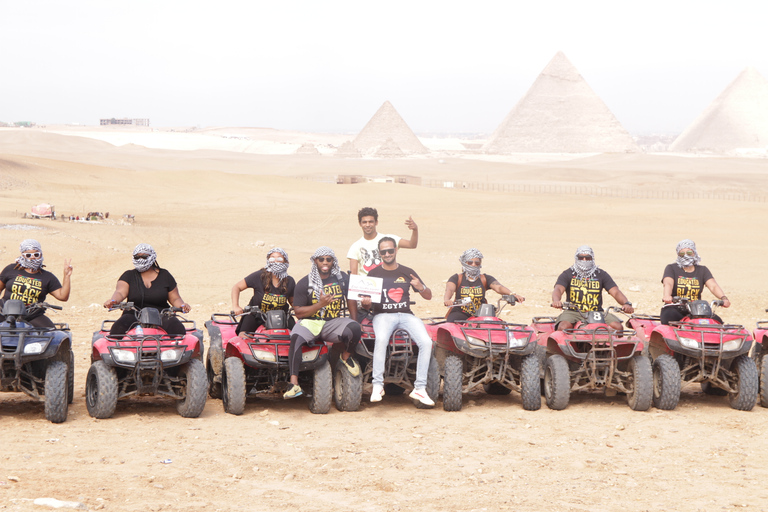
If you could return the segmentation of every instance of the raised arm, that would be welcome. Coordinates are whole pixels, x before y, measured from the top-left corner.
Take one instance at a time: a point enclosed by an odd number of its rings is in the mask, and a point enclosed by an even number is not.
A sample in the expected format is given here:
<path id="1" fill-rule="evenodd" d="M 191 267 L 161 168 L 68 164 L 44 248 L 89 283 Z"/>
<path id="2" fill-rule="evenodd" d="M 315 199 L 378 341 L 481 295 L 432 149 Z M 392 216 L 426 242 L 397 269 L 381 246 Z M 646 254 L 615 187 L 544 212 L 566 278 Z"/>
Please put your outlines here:
<path id="1" fill-rule="evenodd" d="M 68 260 L 65 260 L 63 278 L 62 282 L 62 286 L 56 290 L 51 291 L 51 295 L 58 300 L 63 302 L 67 302 L 70 294 L 71 286 L 71 282 L 70 277 L 74 268 L 71 265 L 71 259 Z"/>
<path id="2" fill-rule="evenodd" d="M 400 239 L 398 246 L 398 248 L 408 248 L 415 249 L 418 244 L 418 228 L 417 224 L 413 220 L 411 216 L 405 221 L 405 223 L 411 231 L 411 236 L 410 240 Z"/>

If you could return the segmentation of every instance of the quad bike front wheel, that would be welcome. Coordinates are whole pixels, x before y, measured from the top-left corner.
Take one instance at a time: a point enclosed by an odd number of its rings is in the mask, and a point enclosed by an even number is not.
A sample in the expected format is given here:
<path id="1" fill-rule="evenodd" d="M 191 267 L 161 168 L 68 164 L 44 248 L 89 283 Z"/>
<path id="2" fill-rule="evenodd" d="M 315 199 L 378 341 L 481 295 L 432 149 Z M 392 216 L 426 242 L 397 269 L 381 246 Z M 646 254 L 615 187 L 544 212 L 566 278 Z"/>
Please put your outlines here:
<path id="1" fill-rule="evenodd" d="M 462 392 L 463 370 L 463 364 L 460 358 L 452 354 L 445 358 L 444 366 L 443 387 L 443 409 L 446 411 L 459 411 L 462 407 Z"/>
<path id="2" fill-rule="evenodd" d="M 322 364 L 315 368 L 313 378 L 313 390 L 310 399 L 309 408 L 312 413 L 317 414 L 327 414 L 330 410 L 332 399 L 333 389 L 333 380 L 331 366 L 327 360 Z"/>
<path id="3" fill-rule="evenodd" d="M 334 401 L 336 408 L 340 411 L 358 411 L 362 400 L 363 377 L 362 371 L 355 377 L 350 373 L 345 364 L 340 362 L 336 364 L 333 382 L 333 389 Z"/>
<path id="4" fill-rule="evenodd" d="M 182 417 L 189 418 L 196 418 L 202 413 L 206 402 L 208 384 L 206 372 L 203 364 L 200 359 L 192 359 L 186 364 L 182 366 L 179 372 L 179 377 L 186 380 L 186 385 L 184 390 L 185 394 L 184 398 L 176 402 L 177 411 Z"/>
<path id="5" fill-rule="evenodd" d="M 522 405 L 525 410 L 532 411 L 541 409 L 541 393 L 540 370 L 540 360 L 535 351 L 523 358 L 521 364 L 520 377 L 521 395 Z"/>
<path id="6" fill-rule="evenodd" d="M 653 382 L 653 406 L 658 409 L 665 410 L 674 410 L 679 402 L 681 387 L 681 381 L 680 368 L 676 360 L 670 354 L 662 354 L 654 361 L 652 366 Z"/>
<path id="7" fill-rule="evenodd" d="M 768 357 L 763 355 L 760 359 L 759 376 L 759 391 L 760 405 L 763 407 L 768 407 Z"/>
<path id="8" fill-rule="evenodd" d="M 54 360 L 49 363 L 46 370 L 44 389 L 45 399 L 45 415 L 48 420 L 53 423 L 61 423 L 65 421 L 67 417 L 68 407 L 67 397 L 68 393 L 68 366 L 65 362 L 58 360 Z"/>
<path id="9" fill-rule="evenodd" d="M 553 354 L 547 358 L 544 371 L 544 387 L 546 403 L 550 409 L 557 410 L 562 410 L 566 408 L 569 402 L 571 385 L 570 380 L 570 373 L 567 361 L 564 357 L 558 354 Z"/>
<path id="10" fill-rule="evenodd" d="M 244 411 L 246 399 L 246 388 L 244 366 L 242 361 L 237 357 L 229 357 L 224 360 L 223 370 L 221 374 L 221 388 L 223 405 L 225 412 L 235 415 L 241 415 Z"/>
<path id="11" fill-rule="evenodd" d="M 737 392 L 729 394 L 729 400 L 731 407 L 737 410 L 748 411 L 752 410 L 756 402 L 759 388 L 758 377 L 758 372 L 756 367 L 754 361 L 745 354 L 737 357 L 732 363 L 731 368 L 737 377 L 736 382 L 736 386 Z"/>
<path id="12" fill-rule="evenodd" d="M 646 411 L 651 408 L 653 397 L 653 372 L 651 363 L 648 357 L 638 354 L 631 359 L 629 365 L 629 371 L 632 380 L 630 388 L 631 390 L 627 395 L 628 404 L 631 409 L 637 411 Z"/>
<path id="13" fill-rule="evenodd" d="M 109 366 L 103 361 L 98 361 L 94 362 L 89 369 L 86 380 L 86 404 L 89 415 L 98 419 L 103 419 L 110 418 L 115 412 L 117 401 L 117 377 L 115 369 Z"/>
<path id="14" fill-rule="evenodd" d="M 75 359 L 73 351 L 70 348 L 69 353 L 68 371 L 67 392 L 67 403 L 72 405 L 74 397 L 74 367 Z"/>

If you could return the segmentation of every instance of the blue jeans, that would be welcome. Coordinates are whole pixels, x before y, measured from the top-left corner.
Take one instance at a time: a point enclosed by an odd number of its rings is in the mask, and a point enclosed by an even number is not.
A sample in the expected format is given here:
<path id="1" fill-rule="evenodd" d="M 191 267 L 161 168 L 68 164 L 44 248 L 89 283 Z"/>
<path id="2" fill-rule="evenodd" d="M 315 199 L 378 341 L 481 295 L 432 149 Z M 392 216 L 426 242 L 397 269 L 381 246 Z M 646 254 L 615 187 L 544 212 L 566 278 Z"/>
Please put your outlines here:
<path id="1" fill-rule="evenodd" d="M 425 388 L 426 386 L 430 360 L 432 356 L 432 342 L 422 321 L 412 314 L 404 313 L 381 313 L 374 316 L 373 321 L 375 336 L 375 344 L 373 358 L 373 367 L 372 380 L 373 384 L 383 385 L 384 381 L 383 375 L 385 367 L 386 353 L 390 337 L 396 329 L 402 329 L 408 332 L 411 338 L 419 348 L 418 353 L 416 379 L 414 383 L 414 388 Z"/>

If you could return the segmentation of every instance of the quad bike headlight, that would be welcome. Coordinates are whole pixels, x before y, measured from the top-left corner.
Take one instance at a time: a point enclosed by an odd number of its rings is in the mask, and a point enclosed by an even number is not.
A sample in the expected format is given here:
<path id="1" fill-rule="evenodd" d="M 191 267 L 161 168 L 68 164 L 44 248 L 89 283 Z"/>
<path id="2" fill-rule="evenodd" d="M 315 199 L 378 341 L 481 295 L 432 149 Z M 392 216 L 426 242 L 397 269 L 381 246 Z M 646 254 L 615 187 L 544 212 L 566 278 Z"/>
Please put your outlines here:
<path id="1" fill-rule="evenodd" d="M 679 339 L 680 343 L 683 347 L 694 349 L 696 349 L 700 348 L 700 344 L 699 344 L 698 340 L 691 338 L 684 337 L 680 337 Z"/>
<path id="2" fill-rule="evenodd" d="M 182 356 L 184 350 L 178 349 L 169 349 L 161 352 L 161 361 L 165 362 L 176 361 Z"/>
<path id="3" fill-rule="evenodd" d="M 743 343 L 744 339 L 739 337 L 738 339 L 734 339 L 723 343 L 723 351 L 736 351 L 740 349 Z"/>
<path id="4" fill-rule="evenodd" d="M 508 348 L 519 348 L 524 346 L 527 342 L 527 338 L 516 338 L 513 332 L 508 332 L 507 336 L 508 338 Z"/>
<path id="5" fill-rule="evenodd" d="M 23 349 L 24 354 L 39 354 L 43 352 L 43 344 L 39 342 L 33 342 L 25 345 L 24 350 Z"/>
<path id="6" fill-rule="evenodd" d="M 272 362 L 276 362 L 276 357 L 274 351 L 257 350 L 253 350 L 254 357 L 261 361 Z"/>
<path id="7" fill-rule="evenodd" d="M 319 347 L 317 349 L 306 351 L 302 353 L 302 362 L 309 362 L 313 361 L 317 358 L 320 351 Z"/>
<path id="8" fill-rule="evenodd" d="M 118 362 L 125 363 L 132 363 L 136 361 L 136 353 L 132 351 L 128 350 L 120 349 L 113 349 L 112 354 L 113 358 Z"/>
<path id="9" fill-rule="evenodd" d="M 479 346 L 480 347 L 484 348 L 488 345 L 486 341 L 479 338 L 467 335 L 466 338 L 467 342 L 471 345 Z"/>

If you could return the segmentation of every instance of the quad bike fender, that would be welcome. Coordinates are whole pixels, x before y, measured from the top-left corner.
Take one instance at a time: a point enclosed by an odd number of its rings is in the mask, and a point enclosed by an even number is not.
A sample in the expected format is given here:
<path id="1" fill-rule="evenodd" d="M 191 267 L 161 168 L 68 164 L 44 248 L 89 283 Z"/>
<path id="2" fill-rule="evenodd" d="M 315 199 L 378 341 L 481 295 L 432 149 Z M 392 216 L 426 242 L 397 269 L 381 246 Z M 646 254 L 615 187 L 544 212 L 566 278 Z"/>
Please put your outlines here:
<path id="1" fill-rule="evenodd" d="M 574 359 L 576 356 L 570 348 L 565 339 L 565 333 L 562 331 L 554 331 L 545 336 L 543 334 L 539 343 L 546 347 L 548 354 L 558 354 L 563 356 L 567 359 Z"/>
<path id="2" fill-rule="evenodd" d="M 645 319 L 630 318 L 626 323 L 626 326 L 635 331 L 638 338 L 646 344 L 649 342 L 652 333 L 655 328 L 659 326 L 659 323 L 651 320 Z"/>
<path id="3" fill-rule="evenodd" d="M 54 331 L 49 334 L 47 333 L 44 337 L 30 336 L 26 337 L 24 345 L 26 347 L 33 343 L 40 343 L 42 346 L 42 352 L 35 354 L 24 353 L 20 354 L 22 363 L 26 363 L 35 361 L 53 359 L 59 359 L 69 364 L 69 352 L 71 345 L 71 341 L 69 333 L 60 331 Z"/>
<path id="4" fill-rule="evenodd" d="M 653 359 L 664 353 L 672 355 L 676 353 L 694 358 L 709 357 L 717 357 L 721 352 L 723 361 L 733 359 L 740 355 L 749 353 L 753 343 L 752 335 L 742 328 L 739 332 L 737 336 L 746 335 L 746 338 L 738 349 L 728 350 L 711 349 L 691 348 L 682 345 L 679 340 L 674 326 L 660 325 L 654 329 L 651 335 L 649 350 Z M 723 341 L 729 341 L 727 337 Z"/>

